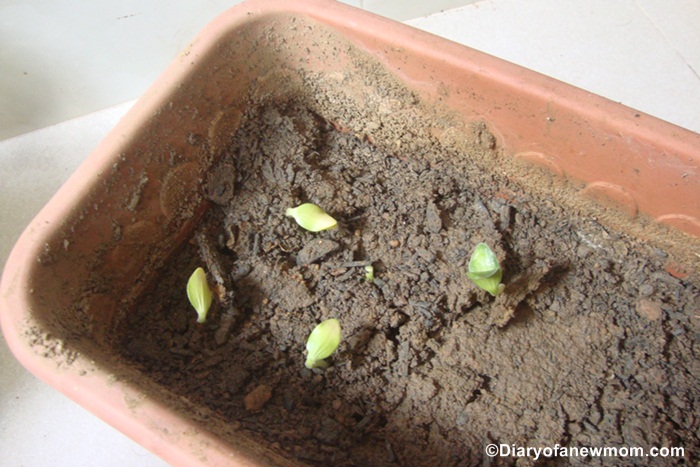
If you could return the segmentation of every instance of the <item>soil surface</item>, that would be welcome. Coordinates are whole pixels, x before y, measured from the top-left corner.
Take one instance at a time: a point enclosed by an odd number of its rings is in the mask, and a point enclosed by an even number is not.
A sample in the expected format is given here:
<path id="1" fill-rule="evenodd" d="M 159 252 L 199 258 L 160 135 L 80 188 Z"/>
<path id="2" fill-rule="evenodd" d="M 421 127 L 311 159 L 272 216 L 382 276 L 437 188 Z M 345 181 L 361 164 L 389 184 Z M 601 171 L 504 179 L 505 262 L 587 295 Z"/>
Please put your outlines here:
<path id="1" fill-rule="evenodd" d="M 515 457 L 489 459 L 483 450 L 490 443 L 520 446 L 635 447 L 684 447 L 685 457 L 654 459 L 655 465 L 697 462 L 700 451 L 700 293 L 697 282 L 668 268 L 669 252 L 657 243 L 615 231 L 585 212 L 557 202 L 557 197 L 527 191 L 501 167 L 502 155 L 486 124 L 471 124 L 460 152 L 446 144 L 448 127 L 403 118 L 418 107 L 413 94 L 390 87 L 386 96 L 363 103 L 377 118 L 360 117 L 364 127 L 345 125 L 351 119 L 311 94 L 253 100 L 227 150 L 203 179 L 202 191 L 212 204 L 194 237 L 169 262 L 158 283 L 121 325 L 118 346 L 124 357 L 169 390 L 210 411 L 216 419 L 303 465 L 468 465 L 512 463 Z M 470 254 L 479 242 L 486 242 L 500 257 L 506 289 L 497 299 L 478 289 L 465 275 Z M 304 368 L 305 340 L 315 325 L 330 317 L 341 321 L 343 340 L 325 370 Z M 184 292 L 188 277 L 198 265 L 204 267 L 217 298 L 205 324 L 199 324 Z M 284 213 L 287 208 L 312 201 L 340 221 L 338 228 L 318 233 L 306 232 Z M 553 463 L 646 463 L 648 459 L 552 458 Z M 374 265 L 374 282 L 365 281 L 364 265 Z"/>

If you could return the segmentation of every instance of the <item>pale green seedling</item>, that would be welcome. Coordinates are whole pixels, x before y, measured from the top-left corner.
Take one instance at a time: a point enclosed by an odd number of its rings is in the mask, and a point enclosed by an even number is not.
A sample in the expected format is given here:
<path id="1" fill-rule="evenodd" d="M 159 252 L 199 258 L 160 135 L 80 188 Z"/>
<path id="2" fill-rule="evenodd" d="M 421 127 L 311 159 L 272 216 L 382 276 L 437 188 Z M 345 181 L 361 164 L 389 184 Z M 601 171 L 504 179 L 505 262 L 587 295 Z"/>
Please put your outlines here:
<path id="1" fill-rule="evenodd" d="M 331 355 L 338 348 L 341 338 L 341 328 L 338 319 L 328 319 L 315 327 L 309 336 L 306 344 L 307 354 L 305 365 L 308 369 L 317 368 L 325 368 L 328 364 L 323 360 Z"/>
<path id="2" fill-rule="evenodd" d="M 288 208 L 286 211 L 286 216 L 294 218 L 297 223 L 303 228 L 312 232 L 317 232 L 333 228 L 337 226 L 337 221 L 322 209 L 316 205 L 311 203 L 306 203 L 294 208 Z"/>
<path id="3" fill-rule="evenodd" d="M 189 279 L 187 285 L 187 292 L 188 298 L 198 315 L 197 323 L 203 323 L 206 321 L 206 317 L 212 302 L 212 293 L 207 281 L 206 275 L 203 268 L 199 267 L 194 272 Z"/>
<path id="4" fill-rule="evenodd" d="M 477 286 L 494 296 L 500 295 L 506 287 L 501 283 L 502 277 L 502 271 L 496 256 L 490 248 L 484 243 L 480 243 L 475 248 L 469 262 L 467 275 Z"/>
<path id="5" fill-rule="evenodd" d="M 365 280 L 369 282 L 373 282 L 374 280 L 374 269 L 372 265 L 368 265 L 364 267 L 366 273 L 365 274 Z"/>

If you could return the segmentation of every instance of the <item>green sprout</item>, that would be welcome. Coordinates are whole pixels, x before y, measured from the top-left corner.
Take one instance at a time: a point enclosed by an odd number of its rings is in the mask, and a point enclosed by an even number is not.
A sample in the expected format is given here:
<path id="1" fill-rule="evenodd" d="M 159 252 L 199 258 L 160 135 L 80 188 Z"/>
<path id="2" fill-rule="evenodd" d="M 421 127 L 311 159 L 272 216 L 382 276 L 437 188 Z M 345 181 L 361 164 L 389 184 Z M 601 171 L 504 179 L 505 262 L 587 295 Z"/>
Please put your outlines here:
<path id="1" fill-rule="evenodd" d="M 489 247 L 484 243 L 479 243 L 476 247 L 470 259 L 468 266 L 468 276 L 477 286 L 486 291 L 495 297 L 501 294 L 505 288 L 505 285 L 501 283 L 502 273 L 497 257 Z"/>
<path id="2" fill-rule="evenodd" d="M 337 226 L 337 221 L 316 205 L 311 203 L 306 203 L 294 208 L 288 208 L 285 214 L 289 217 L 293 217 L 298 224 L 305 229 L 312 232 L 317 232 L 333 228 Z"/>
<path id="3" fill-rule="evenodd" d="M 338 348 L 341 338 L 341 328 L 338 319 L 328 319 L 315 327 L 309 336 L 306 344 L 307 354 L 305 365 L 308 369 L 318 368 L 325 368 L 328 364 L 323 360 L 330 356 Z"/>
<path id="4" fill-rule="evenodd" d="M 366 272 L 364 279 L 369 282 L 373 282 L 374 280 L 374 269 L 372 265 L 368 265 L 364 267 L 364 268 Z"/>
<path id="5" fill-rule="evenodd" d="M 194 272 L 189 279 L 187 285 L 187 292 L 188 298 L 198 315 L 197 323 L 203 323 L 206 321 L 206 317 L 212 302 L 212 293 L 207 282 L 206 275 L 203 268 L 199 267 Z"/>

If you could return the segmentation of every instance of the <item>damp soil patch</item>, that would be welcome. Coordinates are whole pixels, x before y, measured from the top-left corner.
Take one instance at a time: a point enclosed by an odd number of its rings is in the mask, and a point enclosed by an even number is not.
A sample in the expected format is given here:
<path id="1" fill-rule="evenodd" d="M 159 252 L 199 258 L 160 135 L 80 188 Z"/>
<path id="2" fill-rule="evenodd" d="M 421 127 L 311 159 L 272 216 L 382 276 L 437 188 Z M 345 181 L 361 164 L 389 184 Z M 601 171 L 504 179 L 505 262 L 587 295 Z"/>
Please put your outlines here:
<path id="1" fill-rule="evenodd" d="M 335 77 L 302 76 L 303 91 L 267 95 L 252 93 L 238 129 L 202 176 L 201 191 L 211 205 L 190 241 L 168 260 L 152 287 L 118 323 L 115 350 L 161 387 L 209 413 L 213 423 L 246 436 L 302 465 L 476 465 L 485 462 L 484 447 L 491 443 L 525 446 L 683 446 L 686 462 L 699 452 L 700 343 L 697 276 L 668 267 L 678 254 L 667 247 L 683 234 L 644 238 L 601 221 L 604 208 L 592 208 L 546 174 L 535 174 L 525 184 L 484 123 L 457 124 L 447 116 L 428 115 L 416 96 L 397 85 L 365 81 L 363 101 L 349 102 Z M 479 242 L 488 243 L 501 260 L 506 291 L 496 299 L 475 287 L 465 275 L 469 256 Z M 340 320 L 344 339 L 325 370 L 304 368 L 304 343 L 314 326 L 328 317 Z M 184 290 L 190 273 L 204 266 L 217 298 L 205 324 L 199 324 Z M 317 204 L 339 221 L 337 229 L 310 234 L 284 215 L 286 209 L 308 201 Z M 375 281 L 366 281 L 364 266 L 373 264 Z M 698 242 L 687 239 L 691 255 Z M 578 459 L 595 465 L 602 459 Z M 685 459 L 663 459 L 671 464 Z"/>

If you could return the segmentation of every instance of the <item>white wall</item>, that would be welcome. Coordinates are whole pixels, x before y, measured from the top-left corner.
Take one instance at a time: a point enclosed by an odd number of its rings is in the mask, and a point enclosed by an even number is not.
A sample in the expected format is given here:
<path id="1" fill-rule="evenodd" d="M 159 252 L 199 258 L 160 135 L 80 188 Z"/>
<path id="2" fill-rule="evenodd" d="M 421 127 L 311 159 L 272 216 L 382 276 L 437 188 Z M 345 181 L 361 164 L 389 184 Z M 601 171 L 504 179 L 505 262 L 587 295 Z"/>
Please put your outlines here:
<path id="1" fill-rule="evenodd" d="M 241 0 L 0 0 L 0 140 L 137 98 L 170 62 L 208 22 Z M 400 20 L 404 20 L 473 2 L 475 0 L 343 0 L 349 4 Z"/>
<path id="2" fill-rule="evenodd" d="M 409 20 L 408 24 L 536 71 L 691 130 L 700 133 L 700 0 L 482 0 L 474 4 L 425 17 Z"/>

